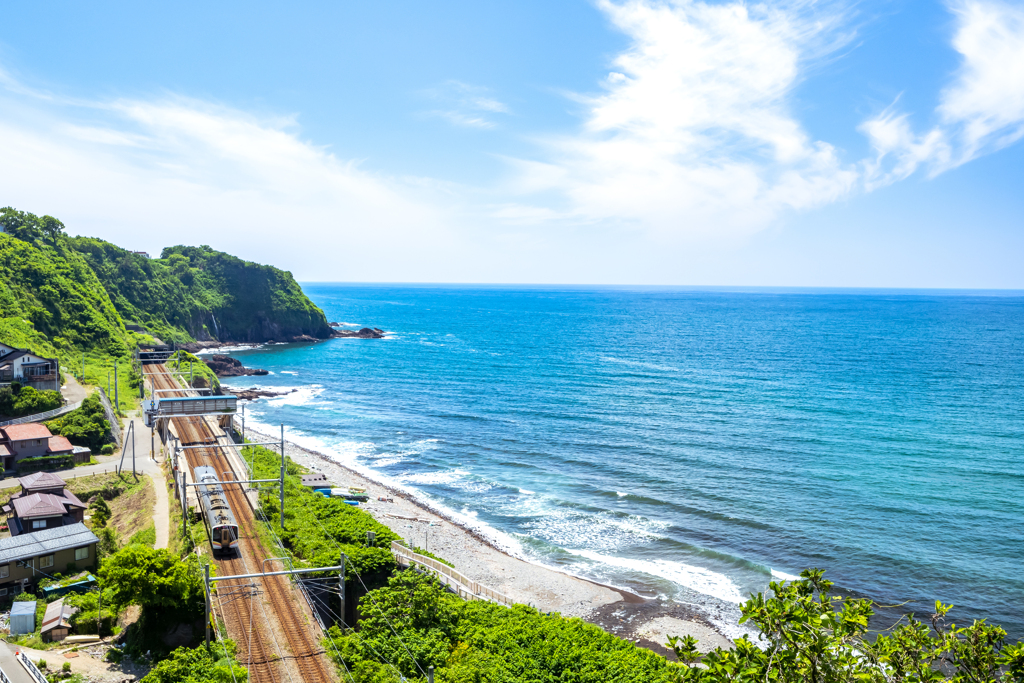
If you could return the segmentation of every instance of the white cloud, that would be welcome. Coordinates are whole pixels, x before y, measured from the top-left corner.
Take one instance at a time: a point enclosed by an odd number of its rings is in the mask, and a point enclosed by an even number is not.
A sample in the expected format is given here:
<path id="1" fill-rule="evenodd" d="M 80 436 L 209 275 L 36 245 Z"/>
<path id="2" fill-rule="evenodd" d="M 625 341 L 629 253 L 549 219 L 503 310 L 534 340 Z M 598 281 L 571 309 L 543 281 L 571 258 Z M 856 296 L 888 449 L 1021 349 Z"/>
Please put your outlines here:
<path id="1" fill-rule="evenodd" d="M 103 237 L 126 247 L 156 251 L 172 243 L 209 244 L 246 257 L 287 267 L 303 267 L 307 278 L 349 280 L 357 258 L 415 272 L 425 253 L 448 250 L 457 255 L 459 246 L 437 183 L 388 177 L 362 170 L 359 165 L 299 139 L 292 119 L 262 119 L 231 109 L 177 97 L 151 102 L 136 100 L 91 103 L 89 108 L 36 106 L 22 98 L 0 99 L 5 116 L 0 121 L 2 204 L 63 217 L 72 232 Z"/>
<path id="2" fill-rule="evenodd" d="M 943 90 L 937 111 L 938 123 L 928 132 L 920 135 L 913 132 L 906 114 L 898 114 L 892 108 L 863 124 L 861 129 L 869 138 L 877 153 L 876 159 L 866 164 L 866 183 L 871 187 L 903 179 L 922 166 L 933 176 L 1005 147 L 1024 136 L 1024 9 L 992 0 L 966 0 L 950 7 L 958 22 L 952 46 L 962 55 L 963 60 L 952 84 Z"/>
<path id="3" fill-rule="evenodd" d="M 480 128 L 493 128 L 497 125 L 490 114 L 507 114 L 511 112 L 507 105 L 493 97 L 489 88 L 468 84 L 454 79 L 437 87 L 424 91 L 425 96 L 442 104 L 443 108 L 425 112 L 429 115 L 442 118 L 457 126 Z"/>
<path id="4" fill-rule="evenodd" d="M 843 165 L 831 145 L 811 139 L 790 111 L 788 98 L 800 79 L 801 65 L 841 44 L 841 11 L 819 12 L 811 5 L 768 6 L 739 3 L 712 4 L 694 0 L 602 2 L 598 4 L 615 26 L 631 38 L 631 47 L 614 59 L 614 69 L 605 80 L 603 95 L 578 98 L 586 108 L 583 130 L 578 136 L 545 141 L 551 153 L 544 163 L 522 163 L 512 188 L 559 191 L 567 200 L 562 217 L 588 221 L 617 220 L 674 235 L 746 233 L 764 226 L 785 209 L 806 209 L 842 197 L 858 183 L 857 169 Z"/>

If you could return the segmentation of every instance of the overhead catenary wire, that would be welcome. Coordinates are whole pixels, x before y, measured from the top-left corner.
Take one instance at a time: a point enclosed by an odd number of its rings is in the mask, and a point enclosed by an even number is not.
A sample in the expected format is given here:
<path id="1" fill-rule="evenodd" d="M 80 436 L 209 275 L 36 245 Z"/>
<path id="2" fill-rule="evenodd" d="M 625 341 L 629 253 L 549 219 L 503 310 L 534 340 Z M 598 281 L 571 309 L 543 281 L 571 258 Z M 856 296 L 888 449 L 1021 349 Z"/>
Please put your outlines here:
<path id="1" fill-rule="evenodd" d="M 396 665 L 376 650 L 359 632 L 352 631 L 357 634 L 361 642 L 367 645 L 383 663 L 391 667 L 402 681 L 404 677 Z M 407 646 L 390 623 L 386 616 L 385 619 L 396 638 L 409 655 L 411 660 L 418 670 L 425 676 L 427 675 Z M 336 538 L 327 531 L 315 514 L 312 514 L 313 519 L 317 522 L 323 532 L 325 537 L 331 540 L 335 545 L 339 552 L 343 552 L 343 548 Z M 265 522 L 265 526 L 270 532 L 281 549 L 285 551 L 285 547 L 273 526 L 273 524 Z M 327 635 L 327 639 L 335 650 L 339 659 L 347 671 L 347 666 L 344 665 L 344 661 L 332 639 Z M 337 617 L 339 622 L 344 624 L 344 617 L 338 614 L 329 606 L 324 605 L 333 616 Z M 360 576 L 352 565 L 352 571 L 356 574 L 365 590 L 365 584 Z M 335 580 L 326 578 L 322 580 Z M 376 601 L 371 597 L 376 605 Z"/>

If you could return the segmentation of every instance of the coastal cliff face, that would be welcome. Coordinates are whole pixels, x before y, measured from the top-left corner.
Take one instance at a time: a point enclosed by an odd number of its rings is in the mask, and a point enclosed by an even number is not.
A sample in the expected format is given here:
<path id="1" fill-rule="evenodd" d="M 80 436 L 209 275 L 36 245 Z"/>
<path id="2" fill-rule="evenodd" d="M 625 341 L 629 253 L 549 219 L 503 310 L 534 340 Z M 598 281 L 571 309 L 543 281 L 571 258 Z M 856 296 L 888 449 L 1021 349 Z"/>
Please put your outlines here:
<path id="1" fill-rule="evenodd" d="M 221 342 L 313 341 L 332 337 L 333 331 L 321 310 L 307 298 L 289 271 L 245 261 L 206 246 L 165 248 L 158 260 L 137 254 L 100 239 L 66 236 L 62 222 L 50 216 L 40 217 L 8 207 L 0 210 L 0 266 L 5 274 L 0 280 L 0 340 L 12 345 L 29 346 L 41 352 L 101 349 L 114 356 L 124 356 L 134 345 L 131 330 L 144 331 L 166 342 L 216 341 Z"/>
<path id="2" fill-rule="evenodd" d="M 140 325 L 164 341 L 182 343 L 190 341 L 250 342 L 285 341 L 329 338 L 332 332 L 322 311 L 308 299 L 290 273 L 269 266 L 252 263 L 204 246 L 198 247 L 177 246 L 164 249 L 159 259 L 150 259 L 95 238 L 74 238 L 70 241 L 94 270 L 124 319 Z"/>

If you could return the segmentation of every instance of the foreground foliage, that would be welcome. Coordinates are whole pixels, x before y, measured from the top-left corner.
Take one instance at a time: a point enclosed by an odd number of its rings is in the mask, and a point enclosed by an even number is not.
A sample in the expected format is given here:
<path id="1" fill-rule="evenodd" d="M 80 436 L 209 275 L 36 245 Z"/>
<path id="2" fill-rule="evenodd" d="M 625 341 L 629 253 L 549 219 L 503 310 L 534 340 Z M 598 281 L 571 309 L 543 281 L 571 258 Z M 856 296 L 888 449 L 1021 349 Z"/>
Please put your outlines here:
<path id="1" fill-rule="evenodd" d="M 170 656 L 154 666 L 139 683 L 235 683 L 242 683 L 247 680 L 247 671 L 235 661 L 236 646 L 233 641 L 225 640 L 217 643 L 209 654 L 204 646 L 193 648 L 179 648 L 170 653 Z"/>
<path id="2" fill-rule="evenodd" d="M 639 648 L 579 619 L 543 614 L 523 604 L 510 608 L 483 602 L 467 602 L 449 593 L 434 579 L 411 570 L 395 575 L 385 587 L 375 590 L 360 600 L 361 619 L 358 632 L 331 628 L 329 650 L 358 683 L 382 683 L 403 680 L 424 680 L 427 667 L 435 666 L 437 683 L 555 682 L 604 683 L 611 681 L 642 683 L 674 680 L 679 668 L 655 653 Z"/>
<path id="3" fill-rule="evenodd" d="M 807 570 L 793 583 L 771 583 L 772 596 L 758 594 L 742 605 L 742 622 L 751 622 L 760 632 L 757 644 L 745 637 L 738 640 L 733 651 L 715 650 L 703 658 L 703 667 L 687 666 L 700 660 L 693 637 L 673 638 L 670 643 L 680 660 L 688 665 L 682 668 L 679 680 L 689 683 L 717 683 L 721 681 L 768 681 L 800 683 L 919 683 L 950 680 L 959 682 L 1024 681 L 1024 644 L 1007 644 L 1005 630 L 978 620 L 965 627 L 944 624 L 951 607 L 937 602 L 928 624 L 910 615 L 894 627 L 876 636 L 867 630 L 873 611 L 871 600 L 838 597 L 830 594 L 832 583 L 824 579 L 822 570 Z"/>

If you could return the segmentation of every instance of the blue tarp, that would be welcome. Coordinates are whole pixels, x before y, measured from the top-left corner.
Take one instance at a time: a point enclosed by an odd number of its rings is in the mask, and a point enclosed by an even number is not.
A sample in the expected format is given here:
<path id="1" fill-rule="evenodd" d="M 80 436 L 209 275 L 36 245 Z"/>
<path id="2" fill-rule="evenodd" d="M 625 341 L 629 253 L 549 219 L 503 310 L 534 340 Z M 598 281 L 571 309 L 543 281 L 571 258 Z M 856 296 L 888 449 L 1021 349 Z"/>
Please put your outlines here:
<path id="1" fill-rule="evenodd" d="M 75 593 L 83 593 L 95 587 L 97 583 L 97 579 L 90 574 L 79 581 L 63 586 L 54 585 L 42 589 L 46 597 L 55 596 L 59 596 L 74 592 Z"/>

